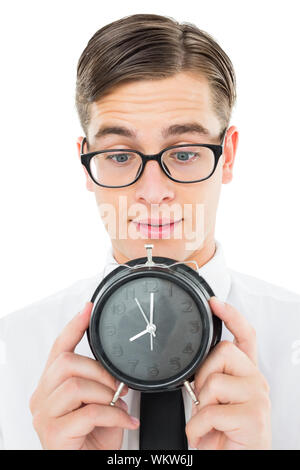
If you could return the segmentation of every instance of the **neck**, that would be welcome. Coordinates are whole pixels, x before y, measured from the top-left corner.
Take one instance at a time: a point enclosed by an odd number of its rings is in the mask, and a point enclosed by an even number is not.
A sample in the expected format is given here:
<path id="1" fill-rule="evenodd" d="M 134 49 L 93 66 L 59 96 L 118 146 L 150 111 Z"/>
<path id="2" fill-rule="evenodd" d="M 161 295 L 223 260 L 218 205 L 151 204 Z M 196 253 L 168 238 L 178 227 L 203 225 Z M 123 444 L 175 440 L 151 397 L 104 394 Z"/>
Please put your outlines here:
<path id="1" fill-rule="evenodd" d="M 199 268 L 206 264 L 214 255 L 216 250 L 216 244 L 214 238 L 210 239 L 212 240 L 206 240 L 201 248 L 196 250 L 190 255 L 184 260 L 186 261 L 191 261 L 189 260 L 196 261 L 198 268 Z M 189 266 L 196 270 L 198 269 L 194 263 L 189 263 Z"/>

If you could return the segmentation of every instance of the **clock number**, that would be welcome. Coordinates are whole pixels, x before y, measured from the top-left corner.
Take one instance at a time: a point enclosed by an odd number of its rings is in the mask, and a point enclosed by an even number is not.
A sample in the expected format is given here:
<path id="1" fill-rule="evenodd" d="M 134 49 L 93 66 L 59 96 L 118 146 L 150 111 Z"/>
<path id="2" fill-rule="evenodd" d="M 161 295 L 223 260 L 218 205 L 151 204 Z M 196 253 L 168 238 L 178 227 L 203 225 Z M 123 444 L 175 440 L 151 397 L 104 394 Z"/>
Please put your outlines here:
<path id="1" fill-rule="evenodd" d="M 153 378 L 151 377 L 156 377 L 159 373 L 159 369 L 158 369 L 156 364 L 155 364 L 152 366 L 147 368 L 147 373 L 148 377 Z"/>
<path id="2" fill-rule="evenodd" d="M 112 355 L 118 357 L 123 356 L 123 350 L 121 346 L 119 345 L 114 345 L 112 348 Z"/>
<path id="3" fill-rule="evenodd" d="M 104 325 L 105 335 L 110 336 L 112 336 L 116 334 L 116 329 L 115 325 L 114 325 L 110 323 L 111 324 L 106 324 Z"/>
<path id="4" fill-rule="evenodd" d="M 135 287 L 131 286 L 127 286 L 126 288 L 125 286 L 124 292 L 124 296 L 126 300 L 134 299 L 136 296 L 135 291 Z"/>
<path id="5" fill-rule="evenodd" d="M 157 280 L 155 279 L 148 279 L 143 282 L 144 288 L 144 292 L 147 293 L 153 292 L 154 293 L 159 291 L 158 286 Z"/>
<path id="6" fill-rule="evenodd" d="M 188 312 L 192 312 L 192 301 L 190 300 L 186 300 L 182 302 L 181 305 L 184 306 L 183 312 L 185 313 Z"/>
<path id="7" fill-rule="evenodd" d="M 193 333 L 198 333 L 200 330 L 200 322 L 198 321 L 190 321 L 189 324 L 191 325 L 190 332 Z"/>
<path id="8" fill-rule="evenodd" d="M 138 365 L 139 361 L 140 360 L 136 360 L 134 361 L 128 361 L 128 364 L 131 366 L 130 373 L 133 374 L 135 373 L 136 366 Z"/>
<path id="9" fill-rule="evenodd" d="M 171 365 L 171 369 L 175 371 L 179 370 L 181 367 L 180 362 L 180 358 L 178 357 L 172 357 L 169 361 L 169 362 Z"/>
<path id="10" fill-rule="evenodd" d="M 125 313 L 126 309 L 124 301 L 119 303 L 113 304 L 113 314 L 120 315 Z"/>
<path id="11" fill-rule="evenodd" d="M 192 347 L 192 343 L 189 342 L 189 344 L 188 342 L 182 352 L 188 354 L 192 354 L 194 351 Z"/>

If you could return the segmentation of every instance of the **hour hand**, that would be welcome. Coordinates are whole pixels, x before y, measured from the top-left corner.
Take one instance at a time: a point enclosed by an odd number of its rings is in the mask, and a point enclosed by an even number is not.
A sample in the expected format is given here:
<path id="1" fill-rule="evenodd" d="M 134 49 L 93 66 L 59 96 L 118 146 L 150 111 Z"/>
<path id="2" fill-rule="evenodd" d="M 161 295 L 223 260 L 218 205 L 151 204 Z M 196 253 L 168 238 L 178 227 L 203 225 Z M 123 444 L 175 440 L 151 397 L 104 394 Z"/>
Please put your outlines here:
<path id="1" fill-rule="evenodd" d="M 131 341 L 133 341 L 138 338 L 147 333 L 148 333 L 148 330 L 146 329 L 144 330 L 138 334 L 128 339 Z"/>
<path id="2" fill-rule="evenodd" d="M 150 333 L 150 336 L 154 335 L 155 337 L 155 331 L 156 327 L 153 323 L 152 325 L 148 324 L 146 329 L 134 336 L 128 339 L 131 341 L 133 341 L 139 337 L 147 333 Z"/>

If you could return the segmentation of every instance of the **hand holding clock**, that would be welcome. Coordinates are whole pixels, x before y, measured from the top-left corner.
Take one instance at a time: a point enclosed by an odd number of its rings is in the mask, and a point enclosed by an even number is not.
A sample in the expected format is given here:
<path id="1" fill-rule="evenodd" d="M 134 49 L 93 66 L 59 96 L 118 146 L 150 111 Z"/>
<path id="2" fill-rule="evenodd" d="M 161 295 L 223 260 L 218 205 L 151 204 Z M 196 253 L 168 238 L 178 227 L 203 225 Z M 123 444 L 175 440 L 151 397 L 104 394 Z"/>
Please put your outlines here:
<path id="1" fill-rule="evenodd" d="M 81 339 L 88 325 L 93 304 L 88 302 L 83 311 L 69 322 L 56 340 L 50 352 L 46 366 L 39 383 L 30 400 L 30 407 L 33 417 L 33 423 L 44 449 L 121 449 L 123 437 L 123 428 L 136 429 L 139 423 L 134 423 L 127 412 L 127 405 L 119 397 L 114 408 L 108 404 L 114 395 L 117 388 L 115 380 L 102 366 L 98 361 L 75 354 L 74 349 Z M 186 433 L 191 447 L 201 449 L 253 449 L 270 448 L 271 441 L 269 388 L 256 363 L 256 344 L 254 331 L 238 311 L 228 304 L 220 307 L 213 297 L 209 302 L 214 313 L 222 319 L 235 338 L 234 343 L 224 341 L 218 344 L 201 365 L 195 375 L 195 391 L 200 402 L 198 406 L 193 405 L 193 414 L 186 426 Z M 126 385 L 120 395 L 124 395 L 129 391 Z M 153 313 L 150 300 L 151 323 Z"/>
<path id="2" fill-rule="evenodd" d="M 127 405 L 122 399 L 118 399 L 114 407 L 108 405 L 116 391 L 117 387 L 115 380 L 98 361 L 74 353 L 74 349 L 83 336 L 88 326 L 93 304 L 88 302 L 82 312 L 74 317 L 65 327 L 54 343 L 49 355 L 44 371 L 37 387 L 30 400 L 30 409 L 33 416 L 33 424 L 44 449 L 61 449 L 74 450 L 79 449 L 108 450 L 121 448 L 123 437 L 123 429 L 137 429 L 139 422 L 134 422 L 127 412 Z M 126 395 L 129 387 L 125 386 L 122 391 L 121 395 Z"/>
<path id="3" fill-rule="evenodd" d="M 210 300 L 210 305 L 214 313 L 223 320 L 226 326 L 234 336 L 234 342 L 222 341 L 214 348 L 199 368 L 195 376 L 194 385 L 196 395 L 200 403 L 197 407 L 193 403 L 193 414 L 186 426 L 186 432 L 190 446 L 201 450 L 206 449 L 271 449 L 271 443 L 270 406 L 269 387 L 265 379 L 258 369 L 257 364 L 256 343 L 255 332 L 242 315 L 232 305 L 219 303 L 213 296 Z"/>

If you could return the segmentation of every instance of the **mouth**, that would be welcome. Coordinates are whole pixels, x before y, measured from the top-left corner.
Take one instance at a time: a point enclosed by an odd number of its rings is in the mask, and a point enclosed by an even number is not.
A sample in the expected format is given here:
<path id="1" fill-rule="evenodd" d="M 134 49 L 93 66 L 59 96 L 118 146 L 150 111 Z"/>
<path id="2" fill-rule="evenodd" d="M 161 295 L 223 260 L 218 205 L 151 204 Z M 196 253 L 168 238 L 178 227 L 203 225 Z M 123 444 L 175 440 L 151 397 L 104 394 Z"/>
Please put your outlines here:
<path id="1" fill-rule="evenodd" d="M 182 221 L 182 219 L 178 220 L 172 220 L 174 221 L 163 219 L 146 219 L 142 220 L 132 220 L 131 222 L 135 224 L 138 231 L 149 238 L 162 238 L 166 235 L 170 235 L 174 230 Z"/>

